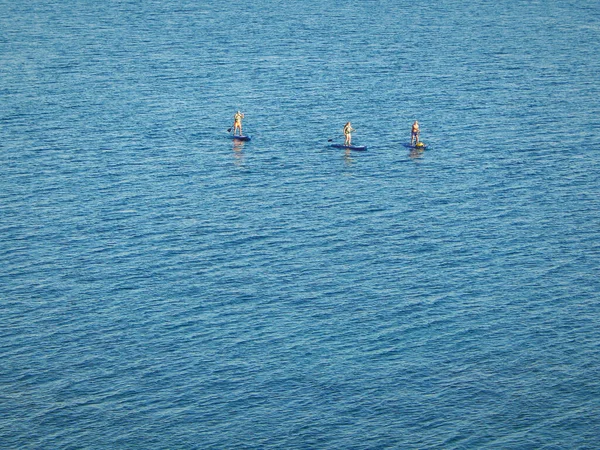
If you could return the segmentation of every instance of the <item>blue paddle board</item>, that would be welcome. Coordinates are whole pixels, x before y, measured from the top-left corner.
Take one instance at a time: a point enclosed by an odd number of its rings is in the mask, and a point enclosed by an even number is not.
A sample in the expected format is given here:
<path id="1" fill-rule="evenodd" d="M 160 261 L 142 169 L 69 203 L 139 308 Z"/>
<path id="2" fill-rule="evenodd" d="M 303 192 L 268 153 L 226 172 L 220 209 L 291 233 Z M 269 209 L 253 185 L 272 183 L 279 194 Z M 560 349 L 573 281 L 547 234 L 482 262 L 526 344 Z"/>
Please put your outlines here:
<path id="1" fill-rule="evenodd" d="M 247 135 L 230 135 L 231 138 L 236 140 L 245 141 L 249 141 L 251 140 L 251 136 Z"/>
<path id="2" fill-rule="evenodd" d="M 363 151 L 367 149 L 367 146 L 358 146 L 350 145 L 336 144 L 332 144 L 331 147 L 337 148 L 341 148 L 353 150 L 358 151 Z"/>
<path id="3" fill-rule="evenodd" d="M 406 144 L 402 144 L 407 148 L 416 149 L 426 149 L 427 147 L 427 145 L 426 144 L 418 145 L 413 145 L 408 143 L 404 143 Z"/>

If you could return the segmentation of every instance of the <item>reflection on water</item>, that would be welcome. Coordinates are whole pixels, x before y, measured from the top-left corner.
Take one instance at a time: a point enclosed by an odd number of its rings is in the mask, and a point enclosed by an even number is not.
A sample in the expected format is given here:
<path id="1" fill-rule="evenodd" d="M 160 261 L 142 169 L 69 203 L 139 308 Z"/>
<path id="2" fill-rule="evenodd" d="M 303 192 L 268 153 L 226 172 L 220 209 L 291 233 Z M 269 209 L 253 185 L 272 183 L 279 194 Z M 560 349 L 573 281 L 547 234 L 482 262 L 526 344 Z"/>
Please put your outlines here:
<path id="1" fill-rule="evenodd" d="M 422 157 L 424 153 L 424 149 L 412 149 L 409 154 L 410 158 L 413 159 L 417 159 L 422 158 Z"/>
<path id="2" fill-rule="evenodd" d="M 238 140 L 234 139 L 233 141 L 234 163 L 237 166 L 242 166 L 244 161 L 244 157 L 243 148 L 245 144 L 245 141 Z"/>
<path id="3" fill-rule="evenodd" d="M 351 150 L 349 149 L 345 149 L 344 156 L 344 161 L 347 166 L 351 166 L 353 164 L 354 160 L 351 156 Z"/>

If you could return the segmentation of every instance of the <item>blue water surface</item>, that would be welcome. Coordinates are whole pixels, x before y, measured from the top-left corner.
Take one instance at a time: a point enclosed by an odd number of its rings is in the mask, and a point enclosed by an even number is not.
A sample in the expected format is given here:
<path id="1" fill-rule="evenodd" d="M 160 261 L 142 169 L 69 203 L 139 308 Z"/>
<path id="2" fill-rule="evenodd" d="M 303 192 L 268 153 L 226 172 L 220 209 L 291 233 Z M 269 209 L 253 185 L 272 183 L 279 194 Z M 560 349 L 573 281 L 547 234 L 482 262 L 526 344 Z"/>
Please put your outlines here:
<path id="1" fill-rule="evenodd" d="M 598 449 L 600 445 L 600 7 L 596 1 L 420 1 L 255 0 L 251 2 L 174 1 L 0 0 L 0 448 L 5 449 L 384 449 Z M 361 153 L 330 148 L 348 120 L 357 129 L 352 142 L 370 147 Z M 233 142 L 227 132 L 236 109 L 245 112 L 244 129 L 253 141 Z M 420 121 L 426 151 L 406 149 L 413 120 Z"/>

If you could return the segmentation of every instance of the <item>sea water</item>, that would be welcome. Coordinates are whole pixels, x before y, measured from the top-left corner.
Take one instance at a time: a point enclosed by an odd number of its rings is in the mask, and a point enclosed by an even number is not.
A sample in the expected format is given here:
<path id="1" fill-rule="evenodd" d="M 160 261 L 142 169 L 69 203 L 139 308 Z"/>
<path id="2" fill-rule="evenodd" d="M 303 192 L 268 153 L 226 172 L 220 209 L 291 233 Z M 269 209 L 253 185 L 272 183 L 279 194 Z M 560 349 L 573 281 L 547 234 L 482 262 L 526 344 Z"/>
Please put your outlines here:
<path id="1" fill-rule="evenodd" d="M 600 7 L 597 1 L 392 1 L 256 0 L 251 2 L 177 1 L 0 0 L 0 449 L 266 449 L 426 449 L 600 449 Z M 369 147 L 367 152 L 346 152 L 328 146 L 343 141 L 341 129 L 348 120 L 356 130 L 352 142 Z M 251 142 L 232 142 L 227 133 L 237 109 L 245 114 L 243 126 Z M 412 121 L 419 120 L 426 151 L 407 149 Z"/>

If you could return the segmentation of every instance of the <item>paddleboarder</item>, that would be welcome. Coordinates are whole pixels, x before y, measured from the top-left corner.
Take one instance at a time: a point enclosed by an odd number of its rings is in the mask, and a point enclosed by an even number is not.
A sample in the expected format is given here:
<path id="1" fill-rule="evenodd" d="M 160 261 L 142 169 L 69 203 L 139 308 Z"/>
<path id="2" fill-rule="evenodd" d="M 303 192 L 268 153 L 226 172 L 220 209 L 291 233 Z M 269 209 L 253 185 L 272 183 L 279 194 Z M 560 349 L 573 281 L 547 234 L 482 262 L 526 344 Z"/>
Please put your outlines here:
<path id="1" fill-rule="evenodd" d="M 411 145 L 413 145 L 413 141 L 414 141 L 414 145 L 417 145 L 419 142 L 419 138 L 420 132 L 419 125 L 417 120 L 416 119 L 412 125 L 411 134 Z"/>
<path id="2" fill-rule="evenodd" d="M 351 133 L 355 131 L 356 130 L 351 127 L 351 122 L 347 122 L 343 129 L 343 132 L 345 136 L 345 141 L 344 145 L 349 146 L 351 145 L 351 140 L 352 138 Z"/>
<path id="3" fill-rule="evenodd" d="M 233 132 L 234 136 L 236 134 L 236 130 L 240 130 L 239 131 L 238 135 L 242 135 L 242 119 L 244 118 L 244 114 L 242 113 L 238 110 L 234 116 Z"/>

